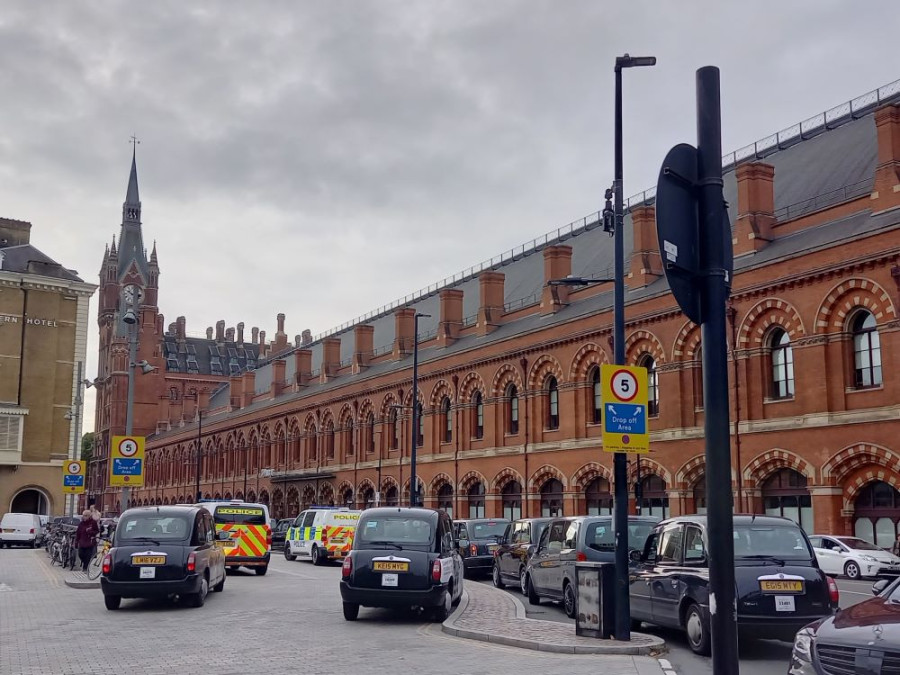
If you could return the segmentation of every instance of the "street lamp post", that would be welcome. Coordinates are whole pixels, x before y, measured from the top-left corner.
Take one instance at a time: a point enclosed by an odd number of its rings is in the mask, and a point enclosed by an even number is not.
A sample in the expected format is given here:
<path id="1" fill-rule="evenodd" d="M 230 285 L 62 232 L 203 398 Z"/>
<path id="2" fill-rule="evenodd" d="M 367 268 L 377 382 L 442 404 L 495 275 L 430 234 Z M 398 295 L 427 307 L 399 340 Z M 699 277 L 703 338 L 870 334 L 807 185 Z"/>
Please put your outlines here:
<path id="1" fill-rule="evenodd" d="M 200 488 L 200 483 L 202 463 L 202 411 L 198 408 L 198 427 L 197 446 L 195 486 L 196 498 L 197 503 L 201 502 L 202 494 Z"/>
<path id="2" fill-rule="evenodd" d="M 83 378 L 83 364 L 80 360 L 76 365 L 77 369 L 76 391 L 71 410 L 64 415 L 65 419 L 74 422 L 73 444 L 71 460 L 81 460 L 81 455 L 79 446 L 81 441 L 80 435 L 83 404 L 83 386 L 88 388 L 92 386 L 94 382 Z M 68 503 L 68 516 L 74 516 L 76 503 L 79 497 L 72 495 L 67 495 Z M 85 483 L 87 483 L 87 476 L 85 475 Z"/>
<path id="3" fill-rule="evenodd" d="M 431 315 L 416 312 L 414 316 L 414 338 L 412 392 L 412 424 L 410 470 L 410 507 L 418 506 L 418 489 L 416 464 L 417 456 L 417 441 L 419 421 L 418 390 L 418 318 L 430 318 Z M 400 461 L 402 469 L 402 456 Z"/>
<path id="4" fill-rule="evenodd" d="M 615 59 L 615 106 L 614 193 L 615 205 L 614 238 L 615 259 L 614 282 L 614 359 L 616 365 L 625 365 L 624 269 L 624 234 L 623 157 L 622 70 L 626 68 L 656 65 L 656 57 L 633 57 L 626 54 Z M 616 579 L 614 595 L 615 601 L 615 639 L 630 641 L 630 605 L 628 571 L 628 491 L 626 453 L 618 452 L 614 454 L 614 514 Z"/>

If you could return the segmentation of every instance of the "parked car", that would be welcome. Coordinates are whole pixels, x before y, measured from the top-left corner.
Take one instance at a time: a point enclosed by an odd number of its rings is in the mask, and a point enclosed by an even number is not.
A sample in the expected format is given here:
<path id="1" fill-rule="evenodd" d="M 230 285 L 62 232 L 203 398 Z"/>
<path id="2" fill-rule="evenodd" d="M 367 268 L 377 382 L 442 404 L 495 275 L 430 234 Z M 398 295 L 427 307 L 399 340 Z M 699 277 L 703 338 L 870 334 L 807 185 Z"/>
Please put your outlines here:
<path id="1" fill-rule="evenodd" d="M 530 604 L 539 604 L 543 598 L 562 602 L 566 615 L 573 619 L 577 613 L 576 575 L 575 566 L 577 561 L 614 562 L 615 552 L 615 534 L 612 516 L 581 516 L 554 519 L 542 533 L 537 548 L 527 564 L 525 585 Z M 628 516 L 629 546 L 630 550 L 641 550 L 659 518 L 651 516 Z"/>
<path id="2" fill-rule="evenodd" d="M 264 576 L 267 572 L 271 556 L 272 529 L 269 523 L 269 513 L 267 504 L 245 502 L 241 500 L 221 501 L 205 500 L 196 505 L 204 508 L 212 514 L 217 532 L 227 532 L 228 536 L 218 540 L 226 555 L 226 567 L 233 570 L 243 566 L 253 568 L 257 576 Z"/>
<path id="3" fill-rule="evenodd" d="M 307 557 L 315 565 L 323 565 L 332 560 L 340 560 L 347 556 L 351 548 L 356 527 L 361 511 L 352 510 L 347 507 L 311 507 L 298 515 L 286 532 L 283 554 L 286 559 L 292 561 L 298 557 Z"/>
<path id="4" fill-rule="evenodd" d="M 493 566 L 494 555 L 510 521 L 504 518 L 495 519 L 471 519 L 455 521 L 454 525 L 458 542 L 460 554 L 463 560 L 466 575 L 487 574 L 491 573 Z"/>
<path id="5" fill-rule="evenodd" d="M 873 588 L 874 597 L 842 610 L 833 616 L 821 619 L 801 629 L 795 637 L 789 673 L 793 675 L 827 675 L 831 673 L 846 673 L 865 672 L 856 668 L 863 664 L 867 672 L 878 673 L 900 672 L 900 579 L 875 581 Z"/>
<path id="6" fill-rule="evenodd" d="M 0 547 L 10 547 L 14 545 L 38 548 L 43 540 L 43 530 L 40 515 L 29 513 L 5 513 L 0 520 Z"/>
<path id="7" fill-rule="evenodd" d="M 365 510 L 360 517 L 352 549 L 343 562 L 340 588 L 345 620 L 352 621 L 357 619 L 360 607 L 418 607 L 431 609 L 435 620 L 444 621 L 461 597 L 463 586 L 463 564 L 453 537 L 453 524 L 447 514 L 432 509 L 384 507 Z"/>
<path id="8" fill-rule="evenodd" d="M 900 557 L 859 538 L 847 536 L 813 535 L 809 537 L 820 567 L 828 575 L 843 575 L 851 579 L 856 579 L 886 575 L 895 576 L 900 575 Z"/>
<path id="9" fill-rule="evenodd" d="M 217 532 L 211 512 L 199 506 L 155 506 L 130 509 L 122 514 L 114 535 L 113 546 L 103 559 L 101 583 L 106 609 L 117 610 L 123 598 L 177 597 L 187 599 L 193 607 L 203 606 L 209 590 L 222 592 L 226 580 L 225 552 L 216 542 L 229 540 L 230 534 L 226 531 Z"/>
<path id="10" fill-rule="evenodd" d="M 553 519 L 554 518 L 528 518 L 516 520 L 509 524 L 494 555 L 493 582 L 496 587 L 503 588 L 507 583 L 512 582 L 517 583 L 523 595 L 527 595 L 526 578 L 527 563 L 534 551 L 542 533 Z"/>
<path id="11" fill-rule="evenodd" d="M 800 628 L 818 619 L 831 616 L 837 610 L 839 595 L 836 583 L 819 568 L 807 537 L 797 524 L 787 518 L 753 515 L 735 515 L 733 523 L 736 598 L 738 632 L 742 637 L 792 640 Z M 695 515 L 667 519 L 655 527 L 630 574 L 631 617 L 636 629 L 643 622 L 684 630 L 690 647 L 696 654 L 710 653 L 708 541 L 706 516 Z"/>
<path id="12" fill-rule="evenodd" d="M 295 520 L 287 517 L 287 519 L 279 519 L 272 528 L 272 550 L 276 549 L 283 548 L 285 544 L 285 539 L 287 531 Z"/>

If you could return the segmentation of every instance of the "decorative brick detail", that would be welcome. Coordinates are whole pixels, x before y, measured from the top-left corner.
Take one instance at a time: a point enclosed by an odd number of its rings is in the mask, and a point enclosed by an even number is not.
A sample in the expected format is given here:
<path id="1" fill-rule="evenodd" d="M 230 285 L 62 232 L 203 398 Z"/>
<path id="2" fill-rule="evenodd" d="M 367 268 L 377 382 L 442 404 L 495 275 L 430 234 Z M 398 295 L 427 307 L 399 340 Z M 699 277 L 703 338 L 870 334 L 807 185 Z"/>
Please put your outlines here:
<path id="1" fill-rule="evenodd" d="M 369 479 L 365 477 L 357 486 L 356 491 L 356 495 L 361 496 L 366 490 L 370 489 L 374 491 L 376 490 L 374 483 Z"/>
<path id="2" fill-rule="evenodd" d="M 739 331 L 738 344 L 739 348 L 748 348 L 762 345 L 766 334 L 771 328 L 777 326 L 784 329 L 792 343 L 807 334 L 800 314 L 792 304 L 779 298 L 770 298 L 761 301 L 754 305 L 742 321 Z"/>
<path id="3" fill-rule="evenodd" d="M 445 395 L 453 402 L 453 398 L 452 389 L 447 381 L 443 379 L 439 379 L 432 389 L 429 401 L 429 407 L 432 409 L 438 409 L 440 402 Z"/>
<path id="4" fill-rule="evenodd" d="M 592 481 L 597 478 L 603 478 L 612 483 L 612 474 L 609 468 L 595 462 L 591 462 L 584 465 L 573 474 L 571 484 L 580 491 L 583 492 Z"/>
<path id="5" fill-rule="evenodd" d="M 344 493 L 348 490 L 353 490 L 353 486 L 351 482 L 347 480 L 343 480 L 339 483 L 336 494 L 343 498 Z"/>
<path id="6" fill-rule="evenodd" d="M 568 487 L 568 481 L 564 474 L 557 468 L 551 465 L 544 465 L 533 473 L 528 486 L 529 492 L 537 492 L 544 483 L 549 480 L 554 478 L 560 481 L 566 490 Z"/>
<path id="7" fill-rule="evenodd" d="M 805 476 L 809 481 L 816 483 L 815 470 L 808 462 L 793 452 L 782 449 L 774 449 L 762 453 L 749 462 L 743 473 L 744 480 L 747 488 L 760 486 L 766 478 L 779 469 L 788 468 L 796 471 Z"/>
<path id="8" fill-rule="evenodd" d="M 530 370 L 528 378 L 528 386 L 529 390 L 537 389 L 542 387 L 544 381 L 548 375 L 553 375 L 557 380 L 560 385 L 564 382 L 563 377 L 562 369 L 559 363 L 554 357 L 547 355 L 543 355 L 536 359 Z"/>
<path id="9" fill-rule="evenodd" d="M 392 487 L 399 487 L 397 481 L 393 476 L 388 475 L 382 477 L 381 484 L 381 490 L 382 494 Z"/>
<path id="10" fill-rule="evenodd" d="M 492 381 L 491 390 L 491 397 L 503 396 L 507 385 L 511 382 L 515 384 L 520 394 L 523 392 L 523 387 L 521 375 L 519 369 L 510 364 L 504 364 L 496 372 Z"/>
<path id="11" fill-rule="evenodd" d="M 319 498 L 322 502 L 329 503 L 334 501 L 335 494 L 335 490 L 334 485 L 330 482 L 327 481 L 320 486 L 319 494 Z"/>
<path id="12" fill-rule="evenodd" d="M 661 478 L 665 483 L 669 490 L 673 487 L 671 472 L 664 467 L 659 463 L 650 457 L 643 455 L 640 462 L 640 470 L 642 479 L 650 474 L 655 474 Z M 636 481 L 637 475 L 637 466 L 636 462 L 629 462 L 629 483 L 632 484 Z"/>
<path id="13" fill-rule="evenodd" d="M 900 455 L 882 446 L 868 443 L 860 443 L 842 449 L 823 464 L 822 469 L 822 480 L 827 485 L 839 485 L 855 470 L 866 465 L 871 465 L 885 468 L 900 475 Z"/>
<path id="14" fill-rule="evenodd" d="M 458 488 L 458 493 L 462 495 L 466 495 L 470 487 L 472 487 L 476 482 L 481 482 L 487 492 L 487 486 L 488 484 L 484 476 L 480 472 L 472 470 L 466 473 L 460 481 Z"/>
<path id="15" fill-rule="evenodd" d="M 876 481 L 880 481 L 888 483 L 896 489 L 900 490 L 900 477 L 898 474 L 889 472 L 884 470 L 878 471 L 867 471 L 862 475 L 858 476 L 848 484 L 844 486 L 843 509 L 851 511 L 851 516 L 854 509 L 854 504 L 856 497 L 861 490 L 870 483 Z"/>
<path id="16" fill-rule="evenodd" d="M 704 453 L 693 457 L 683 464 L 681 468 L 676 471 L 675 486 L 684 489 L 691 489 L 705 474 L 705 462 L 706 458 Z"/>
<path id="17" fill-rule="evenodd" d="M 848 316 L 857 308 L 865 309 L 871 312 L 876 319 L 876 323 L 881 324 L 896 318 L 896 312 L 889 295 L 882 286 L 870 279 L 856 277 L 844 280 L 833 287 L 826 296 L 817 313 L 815 332 L 821 333 L 844 330 Z"/>
<path id="18" fill-rule="evenodd" d="M 569 376 L 569 381 L 574 382 L 585 381 L 589 371 L 594 365 L 610 364 L 610 358 L 606 351 L 596 344 L 591 342 L 586 344 L 580 348 L 573 359 L 570 369 Z"/>
<path id="19" fill-rule="evenodd" d="M 484 381 L 478 372 L 469 372 L 462 381 L 459 390 L 459 403 L 470 403 L 476 391 L 482 392 L 482 396 L 486 397 Z"/>
<path id="20" fill-rule="evenodd" d="M 433 496 L 437 496 L 438 490 L 444 485 L 449 483 L 452 487 L 453 482 L 452 478 L 447 474 L 443 472 L 440 472 L 433 477 L 429 485 L 429 491 Z"/>
<path id="21" fill-rule="evenodd" d="M 509 483 L 516 480 L 524 490 L 525 482 L 520 473 L 509 467 L 504 467 L 494 478 L 491 482 L 490 492 L 499 494 L 504 487 Z"/>
<path id="22" fill-rule="evenodd" d="M 686 321 L 679 331 L 674 343 L 672 353 L 673 360 L 680 360 L 687 361 L 694 360 L 697 349 L 701 342 L 701 330 L 699 325 L 695 324 L 691 321 Z"/>
<path id="23" fill-rule="evenodd" d="M 636 364 L 639 356 L 644 353 L 649 353 L 653 358 L 656 364 L 659 365 L 666 362 L 665 353 L 661 341 L 652 332 L 644 330 L 640 330 L 631 334 L 627 337 L 625 347 L 626 357 L 626 361 L 632 364 Z"/>

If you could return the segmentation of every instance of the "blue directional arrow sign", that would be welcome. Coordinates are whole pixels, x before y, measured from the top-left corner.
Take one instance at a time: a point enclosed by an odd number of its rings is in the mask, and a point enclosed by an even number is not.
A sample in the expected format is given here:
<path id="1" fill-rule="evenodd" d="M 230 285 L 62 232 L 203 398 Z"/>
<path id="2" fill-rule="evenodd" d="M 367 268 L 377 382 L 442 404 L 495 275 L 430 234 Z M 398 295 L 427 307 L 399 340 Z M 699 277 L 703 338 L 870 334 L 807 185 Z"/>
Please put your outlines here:
<path id="1" fill-rule="evenodd" d="M 64 475 L 64 487 L 84 487 L 84 475 Z"/>
<path id="2" fill-rule="evenodd" d="M 620 434 L 645 434 L 647 429 L 646 414 L 646 406 L 637 404 L 615 403 L 606 403 L 604 419 L 606 432 Z"/>
<path id="3" fill-rule="evenodd" d="M 112 473 L 115 476 L 137 476 L 141 475 L 142 459 L 132 459 L 116 458 L 113 460 Z"/>

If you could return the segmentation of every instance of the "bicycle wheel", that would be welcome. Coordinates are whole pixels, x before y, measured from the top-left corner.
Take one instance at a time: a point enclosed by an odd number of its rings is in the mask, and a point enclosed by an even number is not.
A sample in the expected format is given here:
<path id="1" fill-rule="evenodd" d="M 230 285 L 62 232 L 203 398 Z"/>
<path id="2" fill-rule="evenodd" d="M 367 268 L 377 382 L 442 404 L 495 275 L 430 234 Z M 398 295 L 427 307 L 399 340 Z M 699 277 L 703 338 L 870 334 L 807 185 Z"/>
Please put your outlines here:
<path id="1" fill-rule="evenodd" d="M 89 563 L 87 575 L 90 580 L 95 580 L 101 575 L 104 555 L 103 549 L 100 549 L 93 557 Z"/>

